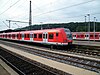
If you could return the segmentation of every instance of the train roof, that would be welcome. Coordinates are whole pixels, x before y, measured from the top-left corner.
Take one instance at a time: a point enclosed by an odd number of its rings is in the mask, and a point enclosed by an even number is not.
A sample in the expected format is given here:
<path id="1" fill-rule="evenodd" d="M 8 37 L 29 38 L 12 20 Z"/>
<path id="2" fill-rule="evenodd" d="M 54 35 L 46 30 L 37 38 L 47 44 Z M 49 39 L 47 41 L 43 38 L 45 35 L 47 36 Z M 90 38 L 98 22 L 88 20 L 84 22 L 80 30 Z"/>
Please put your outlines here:
<path id="1" fill-rule="evenodd" d="M 68 29 L 69 30 L 68 28 L 52 28 L 54 29 L 49 29 L 37 30 L 25 31 L 20 31 L 21 34 L 22 33 L 29 33 L 33 32 L 36 33 L 49 32 L 58 32 L 62 30 Z M 0 33 L 1 34 L 13 34 L 20 33 L 18 32 L 11 32 L 7 33 Z"/>
<path id="2" fill-rule="evenodd" d="M 53 31 L 58 32 L 66 28 L 55 28 L 53 29 L 48 29 L 38 30 L 26 31 L 21 31 L 21 33 L 27 33 L 32 32 L 36 33 L 34 32 L 38 33 L 39 31 L 39 33 L 46 32 L 55 32 Z"/>

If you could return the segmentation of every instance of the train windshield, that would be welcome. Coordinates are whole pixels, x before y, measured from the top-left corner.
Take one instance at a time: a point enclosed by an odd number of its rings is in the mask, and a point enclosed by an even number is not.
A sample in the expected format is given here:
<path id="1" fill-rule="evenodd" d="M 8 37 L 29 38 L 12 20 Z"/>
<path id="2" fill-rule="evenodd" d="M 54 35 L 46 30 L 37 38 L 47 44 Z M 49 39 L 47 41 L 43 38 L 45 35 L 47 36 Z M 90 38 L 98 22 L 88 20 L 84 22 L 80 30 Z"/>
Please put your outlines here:
<path id="1" fill-rule="evenodd" d="M 69 29 L 65 29 L 65 33 L 66 33 L 68 39 L 71 40 L 72 40 L 72 35 L 70 30 Z"/>

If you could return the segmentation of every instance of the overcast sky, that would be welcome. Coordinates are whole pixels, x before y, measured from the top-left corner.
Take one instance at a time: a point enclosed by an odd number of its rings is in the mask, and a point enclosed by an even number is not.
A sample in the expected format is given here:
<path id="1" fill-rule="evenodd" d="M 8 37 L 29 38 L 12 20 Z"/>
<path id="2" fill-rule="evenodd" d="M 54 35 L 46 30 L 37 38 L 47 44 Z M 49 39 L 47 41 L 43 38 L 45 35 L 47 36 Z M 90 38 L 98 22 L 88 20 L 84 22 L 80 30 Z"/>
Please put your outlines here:
<path id="1" fill-rule="evenodd" d="M 90 14 L 91 21 L 93 21 L 93 18 L 96 17 L 97 21 L 100 21 L 100 0 L 32 0 L 30 1 L 32 1 L 32 24 L 37 24 L 44 23 L 42 24 L 49 23 L 60 23 L 77 22 L 84 22 L 85 20 L 85 16 L 84 18 L 85 14 L 87 16 L 87 20 L 88 22 L 88 18 L 87 14 Z M 0 0 L 0 31 L 3 30 L 8 29 L 8 27 L 3 23 L 5 22 L 8 26 L 8 22 L 5 20 L 7 20 L 11 19 L 9 20 L 23 21 L 27 21 L 28 23 L 29 15 L 29 2 L 30 0 L 5 0 Z M 29 25 L 27 24 L 17 23 L 11 22 L 11 29 L 13 29 L 20 27 L 24 27 Z"/>

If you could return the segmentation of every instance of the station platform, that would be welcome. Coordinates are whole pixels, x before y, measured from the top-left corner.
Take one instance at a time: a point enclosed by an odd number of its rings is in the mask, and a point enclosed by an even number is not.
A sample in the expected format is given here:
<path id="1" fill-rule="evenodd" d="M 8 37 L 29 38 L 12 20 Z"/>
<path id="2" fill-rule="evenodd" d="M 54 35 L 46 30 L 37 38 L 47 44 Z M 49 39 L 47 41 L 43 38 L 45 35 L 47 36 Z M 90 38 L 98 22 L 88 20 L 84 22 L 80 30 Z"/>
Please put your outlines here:
<path id="1" fill-rule="evenodd" d="M 83 41 L 73 40 L 73 44 L 83 45 L 92 46 L 96 46 L 100 47 L 100 42 L 92 41 L 85 41 L 81 40 Z"/>
<path id="2" fill-rule="evenodd" d="M 20 75 L 17 73 L 10 67 L 2 60 L 0 58 L 0 75 Z"/>
<path id="3" fill-rule="evenodd" d="M 25 52 L 11 47 L 1 44 L 0 45 L 0 46 L 10 51 L 18 54 L 27 58 L 41 63 L 46 65 L 57 69 L 65 72 L 73 75 L 100 75 L 98 73 L 84 69 L 73 66 L 66 64 L 55 61 L 48 59 L 38 56 Z"/>

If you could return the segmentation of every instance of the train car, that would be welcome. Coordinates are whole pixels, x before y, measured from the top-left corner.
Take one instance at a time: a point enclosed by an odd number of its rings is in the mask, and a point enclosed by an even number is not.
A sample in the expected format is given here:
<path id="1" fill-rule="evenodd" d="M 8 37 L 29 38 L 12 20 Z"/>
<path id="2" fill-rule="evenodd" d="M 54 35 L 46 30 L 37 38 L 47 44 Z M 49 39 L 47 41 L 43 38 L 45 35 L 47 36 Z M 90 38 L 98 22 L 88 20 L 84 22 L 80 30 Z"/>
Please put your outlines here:
<path id="1" fill-rule="evenodd" d="M 95 40 L 100 41 L 100 32 L 94 32 L 96 33 L 92 32 L 72 32 L 73 38 L 73 39 L 78 40 Z"/>
<path id="2" fill-rule="evenodd" d="M 70 30 L 66 28 L 58 28 L 54 29 L 50 29 L 38 30 L 26 31 L 16 32 L 6 33 L 2 34 L 1 32 L 0 37 L 1 38 L 13 40 L 23 41 L 32 42 L 44 44 L 55 45 L 68 45 L 72 44 L 73 40 L 72 38 L 72 34 Z M 4 34 L 5 37 L 3 37 Z"/>

